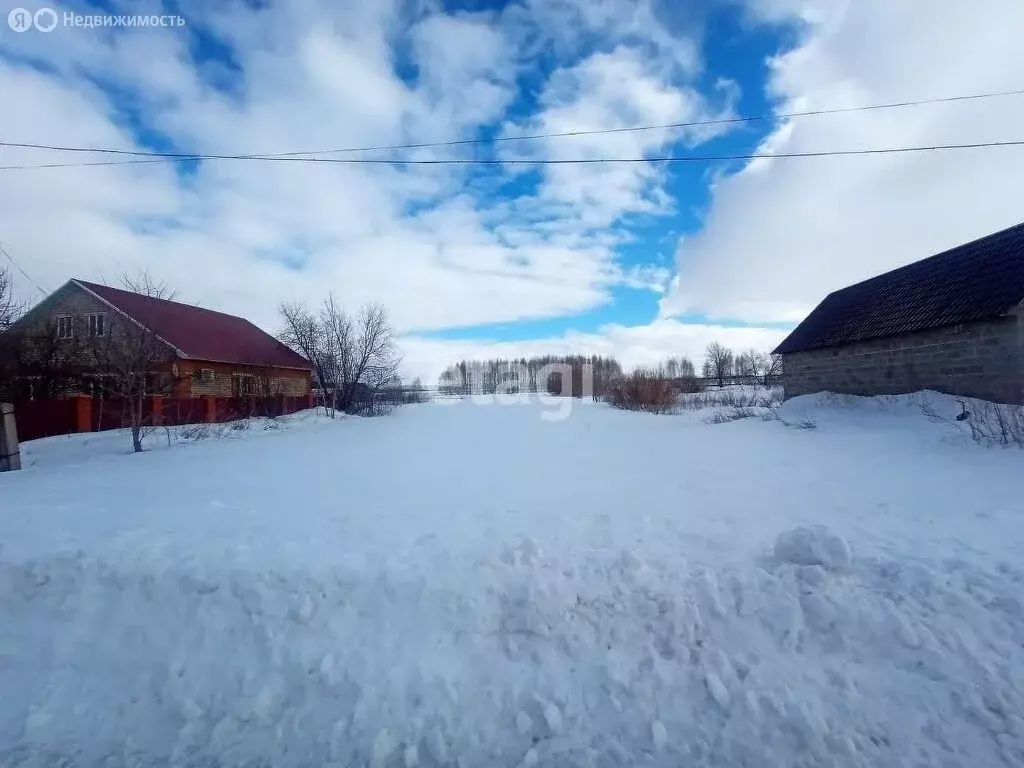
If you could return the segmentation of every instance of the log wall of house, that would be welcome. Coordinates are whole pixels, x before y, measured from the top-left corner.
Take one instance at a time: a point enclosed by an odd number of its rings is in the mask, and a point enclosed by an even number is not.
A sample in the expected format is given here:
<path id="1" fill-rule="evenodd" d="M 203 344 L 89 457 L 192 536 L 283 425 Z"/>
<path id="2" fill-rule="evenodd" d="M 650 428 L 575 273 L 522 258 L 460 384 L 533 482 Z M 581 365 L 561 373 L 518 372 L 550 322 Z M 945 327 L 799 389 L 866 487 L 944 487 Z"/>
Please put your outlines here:
<path id="1" fill-rule="evenodd" d="M 252 377 L 253 392 L 262 396 L 284 395 L 295 397 L 308 395 L 311 390 L 311 372 L 286 368 L 248 366 L 237 364 L 192 360 L 179 360 L 176 364 L 178 373 L 175 394 L 179 396 L 211 395 L 221 397 L 231 397 L 246 393 L 238 391 L 236 378 L 240 376 Z"/>
<path id="2" fill-rule="evenodd" d="M 1024 403 L 1024 308 L 1020 307 L 1009 316 L 992 321 L 971 323 L 848 344 L 838 347 L 789 353 L 783 359 L 783 383 L 786 398 L 823 391 L 859 395 L 903 394 L 926 389 L 1006 403 Z"/>

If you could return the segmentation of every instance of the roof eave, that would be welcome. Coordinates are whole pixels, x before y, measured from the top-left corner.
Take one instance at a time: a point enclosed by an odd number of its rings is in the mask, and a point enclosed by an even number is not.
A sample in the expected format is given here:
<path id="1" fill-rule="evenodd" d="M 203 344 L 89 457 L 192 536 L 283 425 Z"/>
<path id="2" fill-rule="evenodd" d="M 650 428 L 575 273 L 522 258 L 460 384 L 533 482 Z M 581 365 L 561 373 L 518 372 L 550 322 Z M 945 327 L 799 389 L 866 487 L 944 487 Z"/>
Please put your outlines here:
<path id="1" fill-rule="evenodd" d="M 199 363 L 205 362 L 253 367 L 276 368 L 280 369 L 304 371 L 312 372 L 312 367 L 306 367 L 290 365 L 285 365 L 269 363 L 247 362 L 236 360 L 217 359 L 206 357 L 190 357 L 191 361 Z"/>

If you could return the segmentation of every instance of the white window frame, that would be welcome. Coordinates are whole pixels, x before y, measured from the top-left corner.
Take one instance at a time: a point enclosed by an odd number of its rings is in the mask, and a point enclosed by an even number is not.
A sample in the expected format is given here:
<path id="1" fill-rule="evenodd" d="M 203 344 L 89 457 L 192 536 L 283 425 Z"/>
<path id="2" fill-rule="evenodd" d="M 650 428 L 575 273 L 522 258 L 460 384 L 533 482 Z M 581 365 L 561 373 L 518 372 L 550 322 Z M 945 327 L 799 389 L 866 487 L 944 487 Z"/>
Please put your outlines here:
<path id="1" fill-rule="evenodd" d="M 74 338 L 74 316 L 70 314 L 61 314 L 56 316 L 57 329 L 57 340 L 69 340 Z"/>
<path id="2" fill-rule="evenodd" d="M 97 312 L 86 313 L 86 322 L 88 335 L 92 338 L 101 338 L 106 336 L 106 330 L 107 324 L 106 319 L 107 313 Z M 99 329 L 98 333 L 95 331 Z"/>

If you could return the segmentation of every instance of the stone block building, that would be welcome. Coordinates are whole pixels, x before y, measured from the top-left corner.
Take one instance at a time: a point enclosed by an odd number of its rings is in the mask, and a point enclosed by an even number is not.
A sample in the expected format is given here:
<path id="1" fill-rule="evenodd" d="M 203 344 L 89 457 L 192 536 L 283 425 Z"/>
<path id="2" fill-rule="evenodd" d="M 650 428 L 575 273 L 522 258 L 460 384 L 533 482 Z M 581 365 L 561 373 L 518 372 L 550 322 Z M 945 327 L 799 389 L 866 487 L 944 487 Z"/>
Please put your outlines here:
<path id="1" fill-rule="evenodd" d="M 783 356 L 783 384 L 786 397 L 823 391 L 862 395 L 897 394 L 927 389 L 1006 403 L 1024 403 L 1024 223 L 829 294 L 775 351 Z"/>

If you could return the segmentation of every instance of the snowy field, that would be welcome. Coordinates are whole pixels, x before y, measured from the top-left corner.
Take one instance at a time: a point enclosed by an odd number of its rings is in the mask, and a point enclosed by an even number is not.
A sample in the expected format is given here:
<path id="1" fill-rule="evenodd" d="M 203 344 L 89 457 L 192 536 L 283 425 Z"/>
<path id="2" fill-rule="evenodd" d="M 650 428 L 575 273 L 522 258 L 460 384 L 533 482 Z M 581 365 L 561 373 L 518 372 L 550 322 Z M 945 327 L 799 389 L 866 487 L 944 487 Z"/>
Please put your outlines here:
<path id="1" fill-rule="evenodd" d="M 800 398 L 783 407 L 791 422 L 814 420 L 815 430 L 754 418 L 713 425 L 699 412 L 653 417 L 577 402 L 567 419 L 550 420 L 554 406 L 457 403 L 411 406 L 380 419 L 292 417 L 279 429 L 224 430 L 222 437 L 168 445 L 162 432 L 150 436 L 151 452 L 126 456 L 129 440 L 119 432 L 45 439 L 24 446 L 25 471 L 0 476 L 0 765 L 365 766 L 1021 766 L 1024 756 L 1024 453 L 951 439 L 948 426 L 927 421 L 910 399 L 848 400 Z"/>

